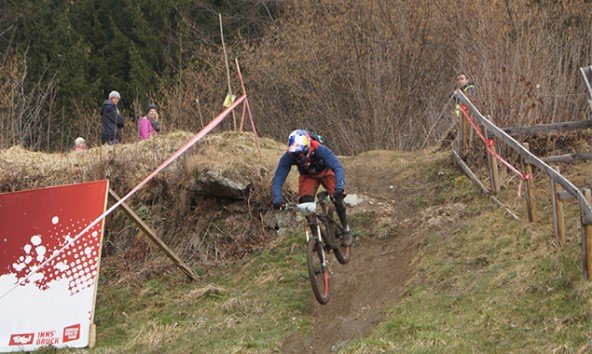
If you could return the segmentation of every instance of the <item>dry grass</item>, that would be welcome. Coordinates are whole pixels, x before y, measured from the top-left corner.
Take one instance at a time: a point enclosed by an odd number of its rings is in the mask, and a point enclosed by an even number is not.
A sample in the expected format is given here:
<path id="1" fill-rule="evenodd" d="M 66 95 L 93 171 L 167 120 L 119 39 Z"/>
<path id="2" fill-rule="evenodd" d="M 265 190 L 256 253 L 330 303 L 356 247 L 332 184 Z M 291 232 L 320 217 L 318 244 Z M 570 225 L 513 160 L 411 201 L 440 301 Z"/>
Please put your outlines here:
<path id="1" fill-rule="evenodd" d="M 258 220 L 260 211 L 269 209 L 271 180 L 277 163 L 285 148 L 285 144 L 264 138 L 260 139 L 261 159 L 258 155 L 256 142 L 252 133 L 225 132 L 206 136 L 156 176 L 127 202 L 145 222 L 149 224 L 166 243 L 190 263 L 208 265 L 234 257 L 239 257 L 263 246 L 268 236 Z M 156 138 L 134 143 L 95 147 L 82 152 L 56 153 L 35 152 L 16 147 L 0 151 L 0 192 L 10 192 L 106 179 L 110 180 L 110 188 L 123 197 L 193 136 L 186 131 L 160 135 Z M 106 256 L 122 256 L 120 271 L 138 270 L 147 277 L 152 271 L 144 268 L 146 260 L 159 249 L 139 237 L 138 230 L 134 223 L 122 213 L 116 211 L 107 219 L 104 243 Z M 207 174 L 215 174 L 250 186 L 249 192 L 245 195 L 246 201 L 197 195 L 188 188 L 192 180 Z M 294 192 L 297 185 L 297 173 L 292 173 L 286 184 L 286 193 Z"/>
<path id="2" fill-rule="evenodd" d="M 0 191 L 9 192 L 105 179 L 109 179 L 113 190 L 127 192 L 134 187 L 191 138 L 191 134 L 186 132 L 175 132 L 137 143 L 95 147 L 82 152 L 56 153 L 47 153 L 30 151 L 17 146 L 4 150 L 0 150 Z M 269 196 L 269 185 L 278 160 L 284 150 L 284 145 L 267 138 L 260 139 L 262 158 L 258 157 L 257 148 L 253 134 L 228 132 L 206 136 L 191 149 L 157 176 L 169 183 L 201 175 L 213 171 L 217 174 L 233 180 L 251 182 L 259 200 Z M 294 188 L 296 179 L 292 177 L 288 182 L 289 188 Z M 182 189 L 187 186 L 174 186 Z"/>
<path id="3" fill-rule="evenodd" d="M 152 139 L 130 144 L 122 144 L 110 146 L 106 145 L 92 148 L 82 152 L 54 153 L 34 152 L 15 146 L 6 150 L 0 150 L 0 191 L 6 192 L 107 179 L 111 181 L 111 187 L 119 191 L 129 189 L 137 184 L 190 138 L 192 134 L 185 132 L 176 132 L 160 136 L 156 139 Z M 177 169 L 173 164 L 172 169 Z"/>

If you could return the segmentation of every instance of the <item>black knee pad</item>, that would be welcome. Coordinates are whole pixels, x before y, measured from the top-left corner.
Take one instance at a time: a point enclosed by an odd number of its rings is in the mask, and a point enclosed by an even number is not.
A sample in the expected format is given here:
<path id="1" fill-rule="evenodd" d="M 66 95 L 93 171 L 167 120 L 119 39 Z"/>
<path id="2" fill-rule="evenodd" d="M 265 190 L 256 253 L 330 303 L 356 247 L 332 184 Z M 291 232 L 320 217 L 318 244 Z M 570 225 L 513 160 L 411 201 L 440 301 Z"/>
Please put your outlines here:
<path id="1" fill-rule="evenodd" d="M 314 196 L 310 195 L 303 195 L 303 196 L 299 198 L 299 203 L 313 202 L 314 200 Z"/>

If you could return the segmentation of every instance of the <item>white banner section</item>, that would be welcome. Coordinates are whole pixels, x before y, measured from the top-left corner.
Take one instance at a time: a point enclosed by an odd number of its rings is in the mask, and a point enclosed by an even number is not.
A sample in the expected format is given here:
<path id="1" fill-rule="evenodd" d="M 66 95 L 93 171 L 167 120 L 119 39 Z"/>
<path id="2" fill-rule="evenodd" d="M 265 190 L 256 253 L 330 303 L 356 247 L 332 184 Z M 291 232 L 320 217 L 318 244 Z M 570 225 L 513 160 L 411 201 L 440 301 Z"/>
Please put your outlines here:
<path id="1" fill-rule="evenodd" d="M 98 276 L 103 222 L 76 237 L 89 223 L 103 213 L 106 206 L 108 181 L 95 182 L 11 193 L 0 194 L 0 352 L 32 351 L 45 346 L 52 346 L 57 348 L 72 347 L 79 348 L 88 346 L 94 314 L 94 303 Z"/>

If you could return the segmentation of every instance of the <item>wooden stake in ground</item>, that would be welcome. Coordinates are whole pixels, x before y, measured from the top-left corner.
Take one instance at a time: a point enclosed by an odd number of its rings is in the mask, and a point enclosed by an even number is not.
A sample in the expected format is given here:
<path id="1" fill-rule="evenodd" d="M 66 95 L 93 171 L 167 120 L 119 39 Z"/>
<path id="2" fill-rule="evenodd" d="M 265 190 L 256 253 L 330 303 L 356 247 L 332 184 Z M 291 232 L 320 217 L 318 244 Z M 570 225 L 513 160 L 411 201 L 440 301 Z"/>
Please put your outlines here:
<path id="1" fill-rule="evenodd" d="M 223 31 L 222 18 L 220 13 L 219 15 L 220 29 L 222 45 L 223 49 L 227 74 L 228 90 L 228 97 L 232 97 L 233 96 L 231 86 L 230 74 L 227 54 L 225 46 Z M 235 114 L 234 110 L 232 111 L 233 119 L 233 130 L 237 132 L 237 126 Z M 229 105 L 232 103 L 231 101 Z"/>
<path id="2" fill-rule="evenodd" d="M 526 189 L 526 197 L 528 217 L 530 222 L 533 222 L 537 220 L 537 215 L 536 204 L 534 194 L 532 178 L 526 178 L 524 185 Z M 532 176 L 532 165 L 523 161 L 524 175 L 527 176 Z M 522 144 L 526 150 L 529 150 L 529 144 L 527 143 Z"/>
<path id="3" fill-rule="evenodd" d="M 126 203 L 122 203 L 123 210 L 137 225 L 144 233 L 149 238 L 172 260 L 175 265 L 183 271 L 187 276 L 193 280 L 198 281 L 198 276 L 194 274 L 190 268 L 157 236 L 155 231 L 150 228 Z M 109 189 L 109 196 L 113 201 L 117 202 L 121 199 L 113 190 Z"/>
<path id="4" fill-rule="evenodd" d="M 491 144 L 491 149 L 493 153 L 488 152 L 488 167 L 489 171 L 490 181 L 491 194 L 495 195 L 499 194 L 500 188 L 498 167 L 497 160 L 494 155 L 495 151 L 495 144 Z M 486 139 L 490 139 L 487 128 L 484 132 Z"/>
<path id="5" fill-rule="evenodd" d="M 592 273 L 592 224 L 582 224 L 582 236 L 585 246 L 585 272 L 586 272 L 585 277 L 589 281 Z M 585 188 L 583 191 L 584 196 L 588 203 L 592 203 L 592 193 L 590 189 Z"/>
<path id="6" fill-rule="evenodd" d="M 559 196 L 562 187 L 551 178 L 551 192 L 553 211 L 553 221 L 555 232 L 556 240 L 559 246 L 561 247 L 565 246 L 566 242 L 565 219 L 564 221 L 563 203 Z M 560 174 L 560 170 L 559 166 L 554 166 L 554 169 Z"/>
<path id="7" fill-rule="evenodd" d="M 469 147 L 469 143 L 470 127 L 469 119 L 462 114 L 461 117 L 461 140 L 463 149 L 462 152 L 463 152 L 462 156 L 466 156 L 466 154 L 468 154 Z M 470 113 L 466 107 L 465 108 L 465 109 L 469 115 Z"/>

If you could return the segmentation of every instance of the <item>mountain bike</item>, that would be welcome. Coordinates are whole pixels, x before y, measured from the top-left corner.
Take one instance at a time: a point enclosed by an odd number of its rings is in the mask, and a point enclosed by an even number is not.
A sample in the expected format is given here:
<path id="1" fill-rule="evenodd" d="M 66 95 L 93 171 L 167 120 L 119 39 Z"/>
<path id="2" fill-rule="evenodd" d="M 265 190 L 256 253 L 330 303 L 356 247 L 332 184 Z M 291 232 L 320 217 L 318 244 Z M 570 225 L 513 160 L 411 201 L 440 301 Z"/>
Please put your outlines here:
<path id="1" fill-rule="evenodd" d="M 307 267 L 312 289 L 316 299 L 321 304 L 327 304 L 331 295 L 329 284 L 329 272 L 326 254 L 332 250 L 340 264 L 347 264 L 351 258 L 351 246 L 344 246 L 341 244 L 343 232 L 343 227 L 334 219 L 335 209 L 330 200 L 329 194 L 325 191 L 318 193 L 316 202 L 308 202 L 296 204 L 287 204 L 285 208 L 296 207 L 298 211 L 302 213 L 307 221 L 307 228 L 305 228 L 307 243 Z"/>

